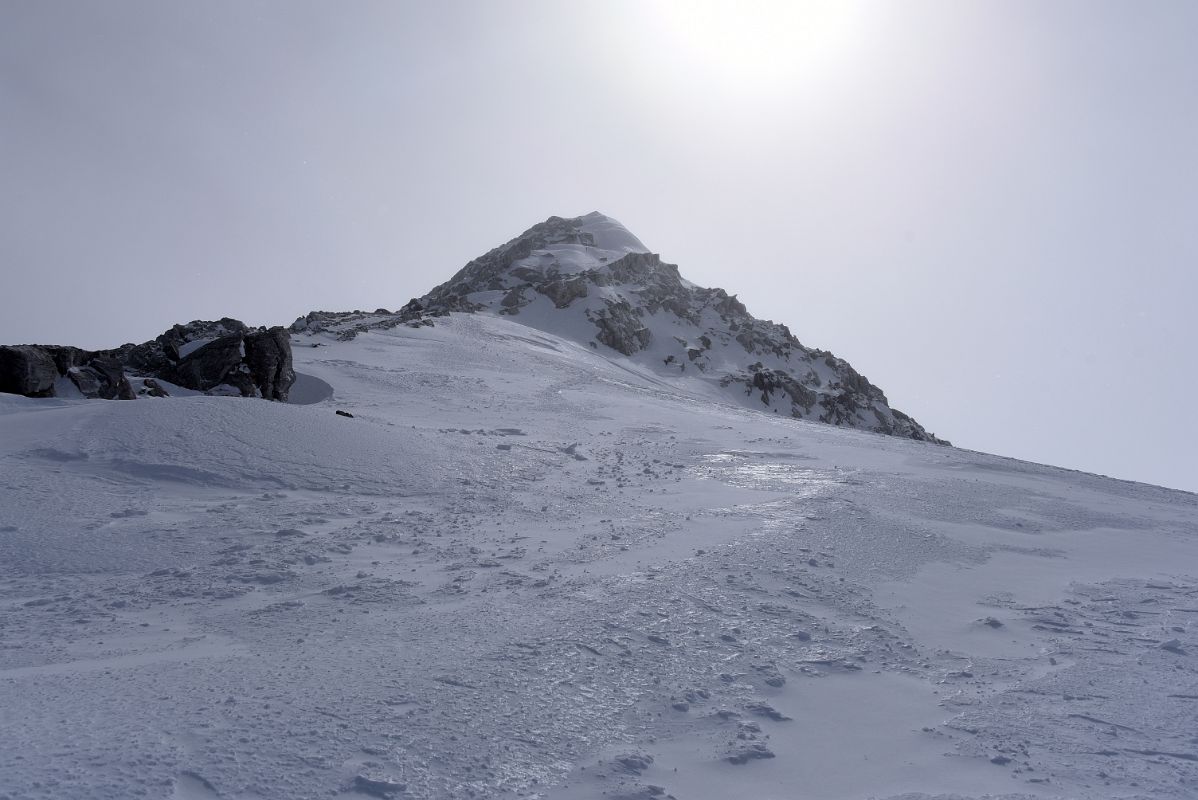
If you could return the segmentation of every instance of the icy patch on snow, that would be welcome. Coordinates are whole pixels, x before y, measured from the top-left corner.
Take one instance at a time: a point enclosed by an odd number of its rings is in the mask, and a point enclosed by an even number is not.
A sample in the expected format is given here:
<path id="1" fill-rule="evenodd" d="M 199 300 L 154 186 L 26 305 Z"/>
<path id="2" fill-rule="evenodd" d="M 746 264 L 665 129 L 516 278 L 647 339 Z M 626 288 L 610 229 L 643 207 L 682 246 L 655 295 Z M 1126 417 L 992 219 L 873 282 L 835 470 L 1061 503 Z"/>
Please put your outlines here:
<path id="1" fill-rule="evenodd" d="M 312 405 L 334 397 L 334 389 L 332 385 L 325 381 L 312 375 L 297 372 L 295 381 L 289 392 L 288 403 L 295 405 Z"/>

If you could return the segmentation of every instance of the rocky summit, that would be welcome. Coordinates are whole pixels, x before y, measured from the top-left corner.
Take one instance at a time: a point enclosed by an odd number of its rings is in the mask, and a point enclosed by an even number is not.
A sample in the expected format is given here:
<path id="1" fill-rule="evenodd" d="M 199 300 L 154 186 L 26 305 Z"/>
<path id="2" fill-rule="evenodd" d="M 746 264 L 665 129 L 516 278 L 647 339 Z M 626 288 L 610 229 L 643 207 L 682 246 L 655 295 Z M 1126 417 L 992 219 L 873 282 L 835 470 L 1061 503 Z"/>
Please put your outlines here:
<path id="1" fill-rule="evenodd" d="M 371 328 L 431 323 L 430 317 L 455 312 L 495 314 L 510 317 L 530 327 L 565 337 L 615 358 L 625 358 L 665 378 L 718 386 L 726 398 L 759 410 L 919 440 L 943 442 L 910 417 L 890 406 L 884 393 L 844 361 L 829 352 L 804 346 L 786 326 L 754 317 L 739 300 L 722 289 L 699 287 L 682 277 L 677 266 L 665 262 L 616 220 L 596 212 L 575 218 L 552 217 L 467 264 L 450 279 L 394 314 L 357 312 L 345 316 L 316 311 L 293 324 L 292 331 L 336 329 L 347 338 Z"/>

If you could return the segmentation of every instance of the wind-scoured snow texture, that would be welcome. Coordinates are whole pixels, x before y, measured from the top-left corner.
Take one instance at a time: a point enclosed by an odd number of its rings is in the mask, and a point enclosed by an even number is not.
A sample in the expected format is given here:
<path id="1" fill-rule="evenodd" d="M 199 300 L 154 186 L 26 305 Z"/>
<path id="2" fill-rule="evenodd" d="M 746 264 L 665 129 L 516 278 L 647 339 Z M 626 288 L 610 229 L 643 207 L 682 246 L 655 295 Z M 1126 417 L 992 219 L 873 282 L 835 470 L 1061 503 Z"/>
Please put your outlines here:
<path id="1" fill-rule="evenodd" d="M 924 798 L 1101 798 L 1191 800 L 1198 790 L 1198 499 L 1194 495 L 747 410 L 631 362 L 500 316 L 452 314 L 429 326 L 295 334 L 294 366 L 318 387 L 301 406 L 202 396 L 122 403 L 0 397 L 0 796 L 23 800 L 125 800 L 132 797 L 264 800 L 678 798 L 682 800 Z"/>
<path id="2" fill-rule="evenodd" d="M 790 416 L 921 440 L 939 441 L 914 420 L 889 406 L 882 391 L 833 354 L 803 346 L 786 326 L 754 318 L 737 298 L 723 290 L 698 287 L 681 277 L 676 266 L 664 262 L 614 219 L 597 212 L 571 219 L 553 217 L 470 263 L 449 280 L 418 301 L 422 310 L 484 312 L 512 316 L 523 324 L 626 356 L 662 375 L 716 384 L 748 406 Z"/>

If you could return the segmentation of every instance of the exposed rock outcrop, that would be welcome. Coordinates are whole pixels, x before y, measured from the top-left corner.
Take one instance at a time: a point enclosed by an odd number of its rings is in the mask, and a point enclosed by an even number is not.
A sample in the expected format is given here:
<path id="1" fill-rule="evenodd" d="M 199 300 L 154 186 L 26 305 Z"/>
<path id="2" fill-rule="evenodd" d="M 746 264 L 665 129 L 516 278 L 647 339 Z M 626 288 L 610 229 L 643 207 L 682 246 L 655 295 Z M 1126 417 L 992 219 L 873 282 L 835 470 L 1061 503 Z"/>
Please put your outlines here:
<path id="1" fill-rule="evenodd" d="M 341 340 L 351 340 L 359 334 L 372 330 L 384 330 L 403 325 L 411 327 L 433 326 L 433 318 L 444 316 L 449 312 L 443 309 L 426 309 L 415 298 L 393 314 L 382 310 L 371 312 L 356 311 L 344 312 L 313 311 L 297 319 L 287 330 L 292 333 L 313 333 L 332 332 Z"/>
<path id="2" fill-rule="evenodd" d="M 252 329 L 236 319 L 224 318 L 216 321 L 194 321 L 185 325 L 176 325 L 153 341 L 137 347 L 132 359 L 155 376 L 192 390 L 286 401 L 294 378 L 289 333 L 282 327 Z"/>
<path id="3" fill-rule="evenodd" d="M 170 396 L 169 392 L 155 379 L 151 378 L 146 378 L 142 380 L 142 393 L 152 397 L 156 397 L 161 398 Z"/>
<path id="4" fill-rule="evenodd" d="M 208 343 L 227 336 L 244 336 L 250 329 L 238 320 L 226 318 L 214 321 L 193 321 L 184 325 L 178 324 L 152 340 L 141 344 L 127 344 L 117 349 L 122 361 L 134 371 L 144 374 L 158 374 L 169 370 L 193 352 Z M 164 374 L 163 379 L 169 380 Z"/>
<path id="5" fill-rule="evenodd" d="M 66 371 L 66 375 L 72 382 L 84 397 L 93 399 L 122 400 L 136 399 L 136 394 L 124 373 L 123 366 L 118 359 L 101 355 L 96 355 L 80 365 L 69 367 Z"/>
<path id="6" fill-rule="evenodd" d="M 642 310 L 632 307 L 627 301 L 608 301 L 606 307 L 586 314 L 598 329 L 596 340 L 625 355 L 630 356 L 648 347 L 651 340 L 651 333 L 645 326 L 641 319 Z"/>
<path id="7" fill-rule="evenodd" d="M 183 348 L 178 360 L 171 359 L 167 366 L 158 373 L 159 377 L 193 390 L 210 391 L 222 386 L 232 387 L 244 396 L 253 394 L 254 386 L 247 369 L 243 368 L 244 356 L 243 338 L 237 334 L 218 338 L 202 344 L 194 350 Z"/>
<path id="8" fill-rule="evenodd" d="M 588 283 L 583 276 L 577 276 L 572 278 L 555 280 L 532 286 L 536 291 L 550 298 L 558 309 L 567 308 L 577 299 L 585 298 L 588 294 Z"/>
<path id="9" fill-rule="evenodd" d="M 252 329 L 237 320 L 226 318 L 216 321 L 198 321 L 173 327 L 155 339 L 141 344 L 128 344 L 112 350 L 90 351 L 68 346 L 25 345 L 0 347 L 0 391 L 35 397 L 59 396 L 74 386 L 83 397 L 101 399 L 133 399 L 137 397 L 125 371 L 143 379 L 143 394 L 159 397 L 169 395 L 158 379 L 192 390 L 217 394 L 232 394 L 286 401 L 294 380 L 289 335 L 283 327 Z M 71 384 L 60 382 L 65 376 Z"/>
<path id="10" fill-rule="evenodd" d="M 0 392 L 19 394 L 31 397 L 49 397 L 54 395 L 54 386 L 59 374 L 55 361 L 45 348 L 27 345 L 0 346 Z"/>
<path id="11" fill-rule="evenodd" d="M 121 362 L 109 354 L 86 351 L 79 348 L 64 346 L 21 345 L 17 346 L 0 346 L 0 392 L 20 394 L 30 397 L 53 397 L 64 393 L 96 399 L 134 399 L 136 395 L 124 374 Z M 61 378 L 69 379 L 69 383 L 62 383 Z"/>
<path id="12" fill-rule="evenodd" d="M 249 334 L 244 338 L 245 352 L 245 362 L 261 396 L 268 399 L 284 401 L 288 400 L 288 392 L 295 380 L 289 334 L 283 327 L 277 326 L 266 330 Z"/>

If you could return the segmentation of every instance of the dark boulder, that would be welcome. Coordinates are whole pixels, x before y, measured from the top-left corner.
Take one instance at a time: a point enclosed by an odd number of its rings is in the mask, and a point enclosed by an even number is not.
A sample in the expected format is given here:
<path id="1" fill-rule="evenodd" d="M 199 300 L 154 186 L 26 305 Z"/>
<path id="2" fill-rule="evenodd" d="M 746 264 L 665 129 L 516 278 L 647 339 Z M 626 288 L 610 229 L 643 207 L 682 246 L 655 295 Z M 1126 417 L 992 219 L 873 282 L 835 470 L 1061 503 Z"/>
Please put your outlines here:
<path id="1" fill-rule="evenodd" d="M 524 298 L 523 293 L 526 287 L 523 285 L 512 287 L 506 294 L 500 303 L 502 310 L 500 313 L 506 313 L 513 314 L 518 313 L 519 309 L 525 305 L 527 305 L 529 301 Z"/>
<path id="2" fill-rule="evenodd" d="M 287 401 L 290 388 L 295 380 L 289 334 L 283 327 L 277 326 L 261 332 L 247 334 L 244 339 L 245 361 L 253 381 L 262 397 L 270 400 Z"/>
<path id="3" fill-rule="evenodd" d="M 67 377 L 84 397 L 92 399 L 136 399 L 135 394 L 124 373 L 121 362 L 113 357 L 75 347 L 25 345 L 19 346 L 0 347 L 0 391 L 20 394 L 31 397 L 51 397 L 57 395 L 56 382 L 61 377 Z"/>
<path id="4" fill-rule="evenodd" d="M 133 371 L 144 374 L 156 374 L 164 370 L 170 365 L 170 361 L 166 358 L 162 345 L 157 339 L 139 344 L 128 343 L 110 352 L 111 356 L 116 358 Z"/>
<path id="5" fill-rule="evenodd" d="M 749 316 L 747 309 L 744 304 L 739 301 L 735 295 L 729 295 L 722 290 L 717 290 L 720 296 L 715 305 L 715 309 L 724 317 L 740 318 L 744 318 Z"/>
<path id="6" fill-rule="evenodd" d="M 566 279 L 558 279 L 535 286 L 536 291 L 548 297 L 558 309 L 566 308 L 576 300 L 587 297 L 588 293 L 587 280 L 582 276 L 576 276 Z"/>
<path id="7" fill-rule="evenodd" d="M 253 329 L 234 319 L 224 318 L 217 321 L 194 321 L 185 325 L 176 325 L 153 341 L 132 349 L 133 365 L 150 374 L 192 390 L 219 394 L 234 391 L 242 396 L 286 401 L 289 390 L 295 379 L 289 335 L 285 328 Z"/>
<path id="8" fill-rule="evenodd" d="M 96 354 L 77 347 L 53 345 L 47 346 L 38 345 L 38 348 L 45 351 L 54 362 L 59 375 L 66 375 L 71 368 L 84 365 L 90 361 Z"/>
<path id="9" fill-rule="evenodd" d="M 66 374 L 84 396 L 92 399 L 127 400 L 136 399 L 136 395 L 124 373 L 121 363 L 115 359 L 96 356 L 80 366 L 72 366 L 67 369 Z"/>
<path id="10" fill-rule="evenodd" d="M 122 363 L 111 351 L 93 352 L 70 346 L 46 346 L 41 348 L 54 360 L 59 375 L 69 378 L 84 397 L 91 399 L 137 399 L 135 394 L 124 373 Z"/>
<path id="11" fill-rule="evenodd" d="M 185 324 L 177 324 L 153 340 L 139 344 L 127 344 L 107 354 L 118 359 L 128 367 L 142 374 L 159 375 L 169 380 L 167 373 L 188 355 L 205 344 L 227 336 L 242 336 L 249 330 L 247 326 L 235 319 L 223 318 L 217 321 L 196 320 Z"/>
<path id="12" fill-rule="evenodd" d="M 424 306 L 418 298 L 413 298 L 401 307 L 397 313 L 401 315 L 419 315 L 426 310 Z"/>
<path id="13" fill-rule="evenodd" d="M 190 352 L 188 346 L 200 341 L 211 342 L 228 337 L 241 337 L 250 332 L 250 328 L 240 321 L 232 318 L 223 318 L 216 321 L 196 320 L 184 325 L 177 324 L 155 339 L 162 347 L 166 356 L 173 361 L 179 361 Z"/>
<path id="14" fill-rule="evenodd" d="M 156 380 L 152 378 L 147 378 L 142 381 L 143 388 L 140 393 L 153 397 L 162 398 L 171 396 L 168 391 Z"/>
<path id="15" fill-rule="evenodd" d="M 84 397 L 103 399 L 136 399 L 137 395 L 125 374 L 126 368 L 143 381 L 143 394 L 162 397 L 169 395 L 156 378 L 188 389 L 215 394 L 234 394 L 285 401 L 295 379 L 288 332 L 281 327 L 252 329 L 236 319 L 224 318 L 216 321 L 197 321 L 175 326 L 149 342 L 96 352 L 68 346 L 0 346 L 0 391 L 35 397 L 54 397 L 57 378 L 67 377 Z"/>
<path id="16" fill-rule="evenodd" d="M 223 385 L 233 386 L 243 395 L 256 393 L 248 369 L 243 370 L 243 340 L 241 335 L 235 334 L 220 337 L 205 343 L 193 350 L 187 348 L 184 342 L 182 347 L 169 339 L 166 351 L 169 358 L 172 353 L 179 359 L 161 372 L 160 376 L 169 381 L 197 391 L 209 391 Z"/>
<path id="17" fill-rule="evenodd" d="M 797 412 L 801 408 L 804 413 L 808 413 L 819 399 L 819 394 L 795 378 L 791 373 L 782 370 L 766 369 L 758 362 L 749 368 L 754 370 L 751 378 L 744 379 L 750 394 L 755 390 L 760 392 L 760 398 L 763 404 L 769 406 L 773 394 L 777 393 L 789 398 L 792 404 L 792 415 L 798 417 L 803 415 Z"/>
<path id="18" fill-rule="evenodd" d="M 20 346 L 0 346 L 0 392 L 20 394 L 29 397 L 54 397 L 54 383 L 60 375 L 53 357 L 42 347 L 26 345 Z"/>

